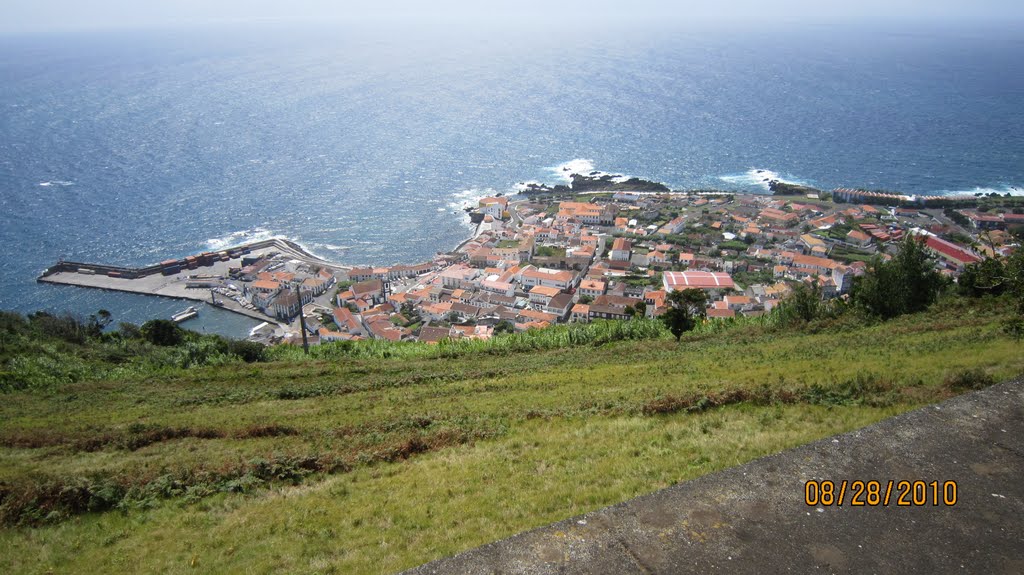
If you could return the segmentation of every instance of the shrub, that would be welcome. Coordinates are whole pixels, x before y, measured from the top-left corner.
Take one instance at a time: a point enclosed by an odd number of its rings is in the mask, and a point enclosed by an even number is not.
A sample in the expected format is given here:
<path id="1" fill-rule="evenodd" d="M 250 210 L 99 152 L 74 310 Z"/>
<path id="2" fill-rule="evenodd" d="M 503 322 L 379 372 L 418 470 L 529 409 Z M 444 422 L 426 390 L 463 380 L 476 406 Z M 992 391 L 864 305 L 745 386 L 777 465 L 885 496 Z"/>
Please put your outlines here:
<path id="1" fill-rule="evenodd" d="M 184 339 L 184 330 L 173 321 L 161 319 L 154 319 L 143 324 L 141 328 L 141 334 L 146 340 L 155 345 L 162 346 L 175 346 L 181 343 Z"/>
<path id="2" fill-rule="evenodd" d="M 944 381 L 944 385 L 948 388 L 955 390 L 975 390 L 984 388 L 995 384 L 993 377 L 980 368 L 967 370 L 961 370 L 947 375 Z"/>

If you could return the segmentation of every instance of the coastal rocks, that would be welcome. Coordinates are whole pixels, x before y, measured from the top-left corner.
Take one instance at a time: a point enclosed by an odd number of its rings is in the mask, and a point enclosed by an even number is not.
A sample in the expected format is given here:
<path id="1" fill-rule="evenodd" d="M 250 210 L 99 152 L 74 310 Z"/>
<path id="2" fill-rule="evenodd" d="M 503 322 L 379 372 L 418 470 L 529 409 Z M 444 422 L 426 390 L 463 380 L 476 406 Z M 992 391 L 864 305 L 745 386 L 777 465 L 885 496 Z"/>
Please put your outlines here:
<path id="1" fill-rule="evenodd" d="M 821 190 L 812 187 L 789 183 L 777 180 L 768 180 L 768 186 L 774 195 L 796 195 L 821 194 Z"/>

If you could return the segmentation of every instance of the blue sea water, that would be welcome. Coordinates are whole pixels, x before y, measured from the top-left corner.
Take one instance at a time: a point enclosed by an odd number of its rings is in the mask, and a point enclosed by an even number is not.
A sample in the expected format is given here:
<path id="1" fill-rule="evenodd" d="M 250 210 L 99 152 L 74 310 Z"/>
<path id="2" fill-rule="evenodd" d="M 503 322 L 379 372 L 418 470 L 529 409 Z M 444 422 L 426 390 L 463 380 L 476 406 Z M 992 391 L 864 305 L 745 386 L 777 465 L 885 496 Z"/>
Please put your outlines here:
<path id="1" fill-rule="evenodd" d="M 677 187 L 765 191 L 755 169 L 819 187 L 853 186 L 925 193 L 980 190 L 1006 192 L 1024 185 L 1024 73 L 1024 40 L 1011 28 L 957 28 L 863 25 L 718 29 L 544 26 L 523 30 L 473 30 L 258 27 L 0 37 L 0 309 L 69 311 L 85 314 L 106 307 L 122 322 L 169 316 L 184 304 L 170 300 L 34 283 L 37 273 L 60 258 L 135 266 L 275 234 L 295 239 L 323 257 L 350 264 L 413 262 L 454 246 L 471 232 L 460 206 L 485 194 L 513 192 L 518 181 L 558 182 L 564 164 L 656 179 Z M 252 322 L 209 308 L 192 327 L 241 336 Z"/>

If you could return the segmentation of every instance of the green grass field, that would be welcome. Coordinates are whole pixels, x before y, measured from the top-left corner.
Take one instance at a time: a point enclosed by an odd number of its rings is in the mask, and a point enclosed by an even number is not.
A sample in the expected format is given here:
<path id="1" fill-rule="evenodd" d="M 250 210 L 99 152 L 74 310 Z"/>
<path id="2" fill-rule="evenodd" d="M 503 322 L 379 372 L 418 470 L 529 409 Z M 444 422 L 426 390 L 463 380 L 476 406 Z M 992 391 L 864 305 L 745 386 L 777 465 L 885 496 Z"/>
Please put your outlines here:
<path id="1" fill-rule="evenodd" d="M 1007 302 L 952 300 L 925 313 L 867 327 L 853 320 L 783 332 L 749 324 L 691 334 L 678 344 L 669 336 L 596 345 L 574 343 L 533 351 L 483 346 L 435 350 L 404 348 L 394 358 L 332 357 L 304 360 L 287 350 L 270 363 L 240 363 L 93 379 L 0 395 L 0 573 L 244 572 L 389 573 L 837 433 L 845 431 L 1024 372 L 1022 345 L 1002 333 L 999 321 L 1011 311 Z"/>

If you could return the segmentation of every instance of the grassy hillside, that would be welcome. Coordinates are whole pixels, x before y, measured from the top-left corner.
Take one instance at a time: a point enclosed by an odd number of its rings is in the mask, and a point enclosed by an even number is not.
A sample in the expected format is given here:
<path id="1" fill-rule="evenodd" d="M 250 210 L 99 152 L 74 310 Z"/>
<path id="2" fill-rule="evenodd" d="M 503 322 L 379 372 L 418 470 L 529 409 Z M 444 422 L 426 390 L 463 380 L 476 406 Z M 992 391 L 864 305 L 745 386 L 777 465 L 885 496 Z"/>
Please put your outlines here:
<path id="1" fill-rule="evenodd" d="M 1024 372 L 1021 344 L 1003 334 L 999 321 L 1013 310 L 1008 302 L 949 300 L 927 313 L 867 326 L 851 318 L 784 331 L 742 322 L 687 335 L 679 345 L 660 329 L 639 325 L 609 338 L 584 331 L 486 345 L 325 348 L 306 361 L 293 350 L 271 351 L 274 362 L 246 363 L 227 354 L 206 367 L 119 358 L 118 362 L 87 348 L 45 343 L 31 349 L 16 341 L 23 363 L 38 362 L 44 348 L 89 368 L 73 377 L 9 389 L 0 400 L 0 572 L 114 573 L 139 571 L 388 573 L 836 433 L 842 432 Z"/>

